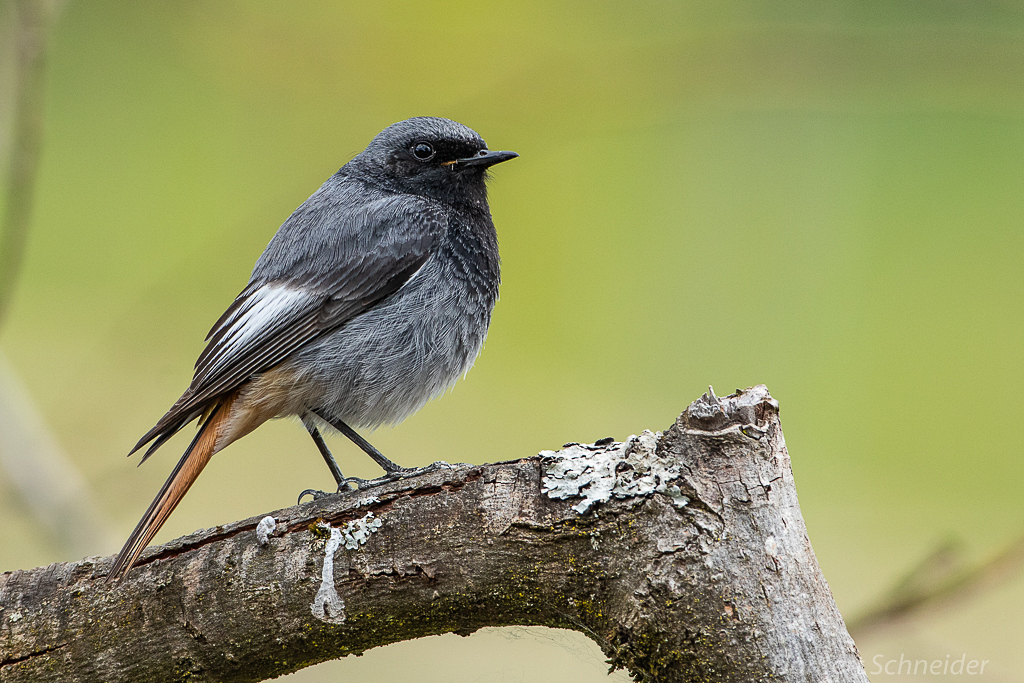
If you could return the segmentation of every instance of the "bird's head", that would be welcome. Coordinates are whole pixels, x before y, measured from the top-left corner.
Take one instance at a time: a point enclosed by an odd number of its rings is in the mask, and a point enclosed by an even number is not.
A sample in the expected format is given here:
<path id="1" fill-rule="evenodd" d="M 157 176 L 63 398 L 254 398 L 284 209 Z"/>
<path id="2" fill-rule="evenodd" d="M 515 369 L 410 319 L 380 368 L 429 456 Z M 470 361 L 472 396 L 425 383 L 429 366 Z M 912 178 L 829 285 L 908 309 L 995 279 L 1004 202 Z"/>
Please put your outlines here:
<path id="1" fill-rule="evenodd" d="M 489 150 L 481 137 L 470 128 L 449 119 L 430 117 L 415 117 L 393 124 L 379 133 L 365 150 L 353 160 L 378 183 L 392 190 L 434 198 L 447 203 L 471 205 L 486 202 L 485 178 L 487 169 L 495 164 L 517 157 L 515 152 Z"/>

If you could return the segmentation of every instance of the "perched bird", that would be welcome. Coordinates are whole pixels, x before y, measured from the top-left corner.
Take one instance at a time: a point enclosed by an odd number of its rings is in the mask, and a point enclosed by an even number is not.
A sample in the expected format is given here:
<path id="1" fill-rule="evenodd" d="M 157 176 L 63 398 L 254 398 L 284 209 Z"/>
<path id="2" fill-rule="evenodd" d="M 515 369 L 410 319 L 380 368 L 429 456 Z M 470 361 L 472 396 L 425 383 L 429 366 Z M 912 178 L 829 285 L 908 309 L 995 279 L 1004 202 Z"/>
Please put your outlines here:
<path id="1" fill-rule="evenodd" d="M 389 473 L 404 472 L 352 429 L 398 423 L 451 386 L 470 367 L 483 346 L 500 280 L 497 238 L 487 202 L 485 182 L 488 167 L 519 156 L 511 151 L 490 151 L 478 133 L 452 120 L 419 116 L 392 125 L 377 135 L 367 148 L 334 174 L 283 223 L 255 265 L 249 283 L 211 329 L 190 386 L 131 452 L 150 444 L 142 462 L 189 422 L 199 419 L 198 433 L 118 555 L 107 581 L 125 576 L 214 454 L 274 417 L 300 416 L 341 489 L 347 482 L 318 431 L 325 423 L 349 437 Z"/>

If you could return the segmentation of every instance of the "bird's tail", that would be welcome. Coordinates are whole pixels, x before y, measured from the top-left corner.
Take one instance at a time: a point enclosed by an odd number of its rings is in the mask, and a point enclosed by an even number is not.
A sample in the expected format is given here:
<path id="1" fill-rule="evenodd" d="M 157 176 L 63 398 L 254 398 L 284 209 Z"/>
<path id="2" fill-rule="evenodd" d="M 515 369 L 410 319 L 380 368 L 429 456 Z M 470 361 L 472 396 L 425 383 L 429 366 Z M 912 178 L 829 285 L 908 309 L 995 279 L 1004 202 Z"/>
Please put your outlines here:
<path id="1" fill-rule="evenodd" d="M 202 422 L 198 432 L 179 462 L 122 548 L 107 578 L 108 582 L 122 578 L 130 569 L 139 556 L 162 526 L 217 450 L 217 442 L 222 434 L 235 397 L 231 397 L 213 409 L 207 419 Z"/>

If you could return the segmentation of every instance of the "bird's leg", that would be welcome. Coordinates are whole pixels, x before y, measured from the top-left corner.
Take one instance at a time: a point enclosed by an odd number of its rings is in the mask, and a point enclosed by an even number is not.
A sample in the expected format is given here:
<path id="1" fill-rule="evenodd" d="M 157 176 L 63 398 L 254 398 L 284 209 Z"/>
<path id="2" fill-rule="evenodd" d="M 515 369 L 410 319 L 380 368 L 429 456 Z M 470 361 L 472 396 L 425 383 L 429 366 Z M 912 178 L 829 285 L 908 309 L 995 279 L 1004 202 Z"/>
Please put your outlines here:
<path id="1" fill-rule="evenodd" d="M 407 468 L 399 466 L 385 456 L 342 420 L 329 415 L 320 408 L 308 412 L 303 421 L 331 469 L 337 480 L 341 473 L 322 438 L 309 416 L 313 415 L 323 420 L 346 436 L 387 472 L 384 476 L 375 481 L 390 481 L 412 473 L 430 472 L 442 468 L 452 468 L 448 462 L 439 461 L 422 468 Z M 372 485 L 369 481 L 353 477 L 342 477 L 339 481 L 339 491 L 348 483 L 355 483 L 358 488 L 362 489 Z M 314 495 L 314 500 L 326 494 L 308 489 L 301 494 L 300 498 L 308 493 Z"/>
<path id="2" fill-rule="evenodd" d="M 303 423 L 324 459 L 336 481 L 339 492 L 347 488 L 351 482 L 357 485 L 365 480 L 344 476 L 311 417 L 307 414 L 302 417 Z M 308 489 L 300 493 L 298 501 L 301 505 L 302 498 L 307 494 L 312 495 L 314 501 L 329 494 L 318 490 Z"/>
<path id="3" fill-rule="evenodd" d="M 304 424 L 334 477 L 339 488 L 346 483 L 346 479 L 340 469 L 333 456 L 329 450 L 318 429 L 311 421 L 304 421 Z"/>
<path id="4" fill-rule="evenodd" d="M 321 410 L 312 410 L 310 412 L 326 422 L 350 439 L 354 443 L 389 474 L 413 471 L 413 469 L 401 467 L 389 459 L 340 419 L 328 415 Z"/>

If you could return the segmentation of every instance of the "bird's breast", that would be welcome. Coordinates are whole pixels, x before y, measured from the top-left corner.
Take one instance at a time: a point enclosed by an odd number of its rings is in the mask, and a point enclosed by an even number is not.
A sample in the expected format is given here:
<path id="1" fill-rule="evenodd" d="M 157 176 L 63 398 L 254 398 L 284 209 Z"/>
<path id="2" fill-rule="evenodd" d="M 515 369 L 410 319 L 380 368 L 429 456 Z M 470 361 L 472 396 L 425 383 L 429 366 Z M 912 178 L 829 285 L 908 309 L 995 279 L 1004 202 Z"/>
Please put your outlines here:
<path id="1" fill-rule="evenodd" d="M 488 280 L 487 265 L 459 261 L 438 250 L 405 285 L 374 308 L 354 318 L 341 327 L 310 343 L 286 362 L 297 386 L 309 393 L 301 398 L 308 409 L 319 407 L 354 426 L 367 427 L 397 423 L 452 386 L 459 376 L 469 370 L 483 345 L 497 293 L 497 283 Z"/>

